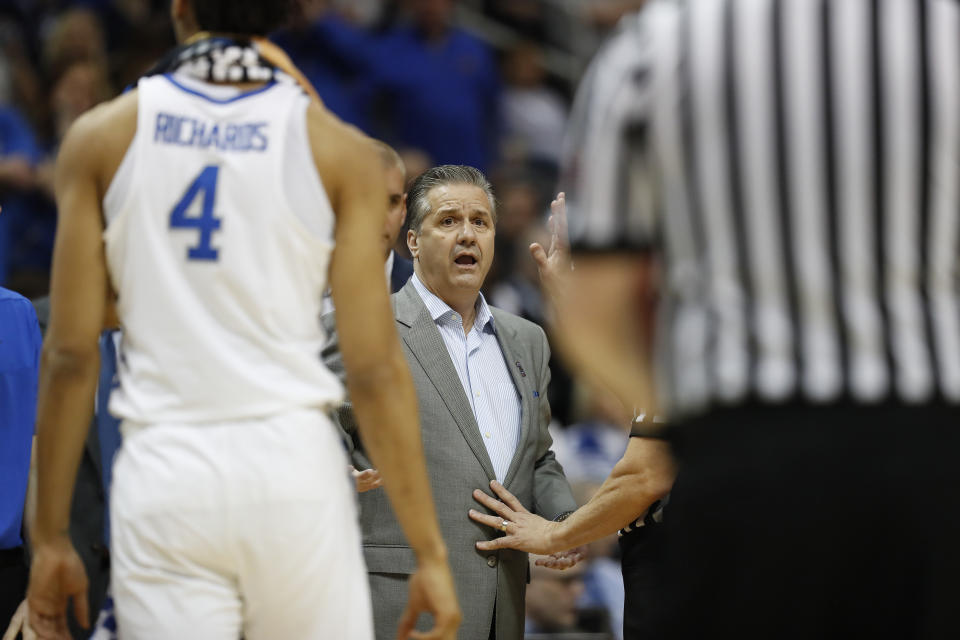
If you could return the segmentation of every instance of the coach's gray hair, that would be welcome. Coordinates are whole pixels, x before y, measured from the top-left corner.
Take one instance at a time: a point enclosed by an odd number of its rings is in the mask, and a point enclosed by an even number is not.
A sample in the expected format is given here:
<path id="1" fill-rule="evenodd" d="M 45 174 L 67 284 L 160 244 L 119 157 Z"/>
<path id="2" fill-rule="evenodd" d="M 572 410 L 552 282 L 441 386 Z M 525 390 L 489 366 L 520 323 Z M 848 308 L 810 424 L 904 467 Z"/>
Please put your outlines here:
<path id="1" fill-rule="evenodd" d="M 494 224 L 497 220 L 496 202 L 491 185 L 483 173 L 473 167 L 462 165 L 441 165 L 429 169 L 415 179 L 409 190 L 407 203 L 410 216 L 409 228 L 419 234 L 424 220 L 430 213 L 429 192 L 436 187 L 452 184 L 463 184 L 476 186 L 482 189 L 488 197 Z"/>

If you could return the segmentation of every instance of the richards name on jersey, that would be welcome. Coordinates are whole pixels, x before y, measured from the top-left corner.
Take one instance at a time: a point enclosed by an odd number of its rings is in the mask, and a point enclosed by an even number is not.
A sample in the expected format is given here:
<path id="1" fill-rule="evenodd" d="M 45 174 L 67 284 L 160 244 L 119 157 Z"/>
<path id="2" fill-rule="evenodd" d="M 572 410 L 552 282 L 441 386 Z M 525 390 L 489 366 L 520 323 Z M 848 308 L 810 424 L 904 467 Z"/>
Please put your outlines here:
<path id="1" fill-rule="evenodd" d="M 207 149 L 213 147 L 223 152 L 265 152 L 268 147 L 268 138 L 266 134 L 267 122 L 234 123 L 206 121 L 191 117 L 160 112 L 157 115 L 154 142 Z"/>

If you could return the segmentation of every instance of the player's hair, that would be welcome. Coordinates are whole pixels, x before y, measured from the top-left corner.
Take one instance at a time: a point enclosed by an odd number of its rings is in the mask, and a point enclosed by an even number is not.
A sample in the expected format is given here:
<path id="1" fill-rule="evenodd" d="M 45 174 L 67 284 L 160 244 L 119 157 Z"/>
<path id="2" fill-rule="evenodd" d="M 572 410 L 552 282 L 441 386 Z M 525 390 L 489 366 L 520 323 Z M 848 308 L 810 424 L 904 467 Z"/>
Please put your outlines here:
<path id="1" fill-rule="evenodd" d="M 373 142 L 379 153 L 382 164 L 384 169 L 388 169 L 393 166 L 398 166 L 405 175 L 406 171 L 405 165 L 401 157 L 396 150 L 387 144 L 379 140 L 374 139 Z"/>
<path id="2" fill-rule="evenodd" d="M 252 36 L 257 35 L 265 35 L 283 25 L 291 16 L 298 4 L 298 0 L 192 0 L 198 26 L 202 30 L 211 32 Z"/>
<path id="3" fill-rule="evenodd" d="M 483 173 L 473 167 L 462 165 L 441 165 L 429 169 L 415 179 L 408 192 L 408 209 L 410 216 L 409 228 L 419 234 L 424 220 L 430 212 L 429 193 L 434 188 L 450 184 L 463 184 L 476 186 L 482 189 L 488 197 L 494 224 L 497 220 L 496 202 L 491 185 Z"/>

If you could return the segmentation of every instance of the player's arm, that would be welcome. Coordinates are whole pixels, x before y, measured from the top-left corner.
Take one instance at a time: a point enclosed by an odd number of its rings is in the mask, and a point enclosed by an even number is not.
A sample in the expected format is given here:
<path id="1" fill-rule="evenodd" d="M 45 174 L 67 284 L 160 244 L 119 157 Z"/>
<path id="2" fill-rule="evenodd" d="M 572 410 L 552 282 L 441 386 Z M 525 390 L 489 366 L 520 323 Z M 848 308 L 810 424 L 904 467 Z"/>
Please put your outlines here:
<path id="1" fill-rule="evenodd" d="M 102 238 L 101 187 L 98 177 L 98 149 L 102 149 L 103 109 L 99 109 L 80 118 L 69 131 L 60 148 L 55 179 L 58 220 L 52 268 L 50 321 L 41 357 L 37 420 L 38 496 L 36 518 L 32 528 L 34 555 L 28 593 L 31 623 L 42 637 L 66 628 L 65 611 L 68 596 L 72 596 L 78 620 L 86 626 L 87 610 L 86 598 L 87 578 L 69 539 L 69 512 L 77 469 L 92 416 L 99 365 L 98 337 L 106 317 L 108 279 Z"/>
<path id="2" fill-rule="evenodd" d="M 411 580 L 410 602 L 401 623 L 401 636 L 454 638 L 460 615 L 447 562 L 447 552 L 439 528 L 427 477 L 414 386 L 405 358 L 402 353 L 383 276 L 383 259 L 379 235 L 382 229 L 387 198 L 379 159 L 369 139 L 341 124 L 316 105 L 311 105 L 308 121 L 315 160 L 337 215 L 335 246 L 330 272 L 340 346 L 347 375 L 347 384 L 358 425 L 366 449 L 383 478 L 384 485 L 399 522 L 418 559 L 419 570 Z M 433 612 L 436 624 L 431 635 L 410 634 L 419 612 L 426 609 Z"/>

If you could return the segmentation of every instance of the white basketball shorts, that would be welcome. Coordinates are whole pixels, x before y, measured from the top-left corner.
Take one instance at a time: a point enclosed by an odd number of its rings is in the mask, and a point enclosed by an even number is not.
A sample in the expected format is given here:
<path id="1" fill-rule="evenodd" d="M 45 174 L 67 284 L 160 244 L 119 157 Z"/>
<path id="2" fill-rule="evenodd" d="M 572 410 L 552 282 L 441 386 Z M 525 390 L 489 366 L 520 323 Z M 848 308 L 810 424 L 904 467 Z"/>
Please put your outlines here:
<path id="1" fill-rule="evenodd" d="M 114 466 L 111 494 L 111 582 L 120 639 L 163 638 L 218 640 L 307 639 L 366 640 L 373 638 L 370 602 L 357 519 L 356 502 L 343 446 L 334 427 L 322 412 L 302 410 L 264 419 L 226 423 L 123 425 L 124 441 Z"/>

